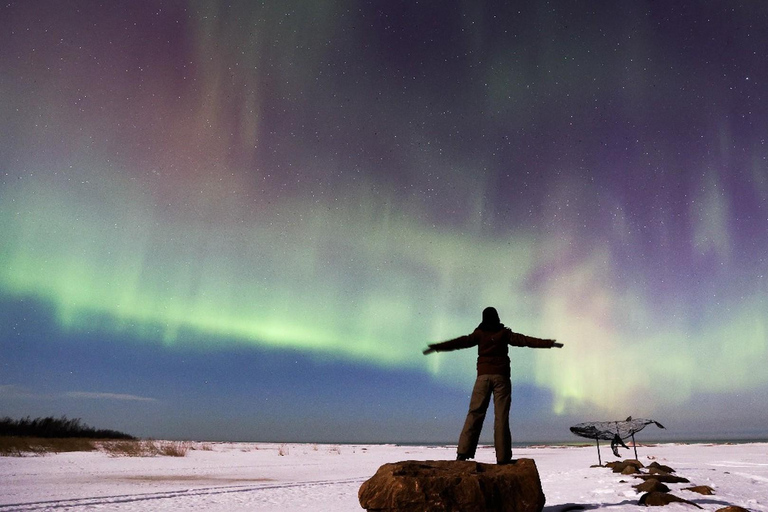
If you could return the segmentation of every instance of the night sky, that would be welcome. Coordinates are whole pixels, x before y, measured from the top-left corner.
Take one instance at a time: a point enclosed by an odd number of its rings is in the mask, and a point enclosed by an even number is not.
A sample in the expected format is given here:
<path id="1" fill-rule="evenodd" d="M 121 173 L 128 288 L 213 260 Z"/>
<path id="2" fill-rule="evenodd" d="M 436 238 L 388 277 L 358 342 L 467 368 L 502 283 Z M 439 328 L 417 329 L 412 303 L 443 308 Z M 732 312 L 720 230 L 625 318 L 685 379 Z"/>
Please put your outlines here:
<path id="1" fill-rule="evenodd" d="M 475 374 L 473 350 L 422 356 L 426 344 L 470 333 L 479 322 L 483 307 L 496 306 L 504 323 L 517 332 L 564 342 L 562 350 L 512 349 L 513 440 L 572 439 L 568 426 L 584 421 L 650 417 L 669 427 L 667 437 L 768 437 L 768 135 L 768 3 L 760 1 L 362 1 L 24 0 L 0 4 L 0 416 L 78 416 L 89 424 L 142 436 L 201 439 L 316 441 L 457 441 Z"/>

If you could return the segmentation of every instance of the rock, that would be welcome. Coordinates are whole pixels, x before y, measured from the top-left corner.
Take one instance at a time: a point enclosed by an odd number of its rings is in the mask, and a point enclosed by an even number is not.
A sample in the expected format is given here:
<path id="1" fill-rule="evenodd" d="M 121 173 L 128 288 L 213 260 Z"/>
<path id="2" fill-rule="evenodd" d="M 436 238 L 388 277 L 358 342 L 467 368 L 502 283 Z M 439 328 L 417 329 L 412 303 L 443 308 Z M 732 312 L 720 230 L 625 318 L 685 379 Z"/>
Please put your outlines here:
<path id="1" fill-rule="evenodd" d="M 638 492 L 650 493 L 651 492 L 667 492 L 671 489 L 664 484 L 653 478 L 649 478 L 642 483 L 637 485 L 633 486 Z"/>
<path id="2" fill-rule="evenodd" d="M 675 473 L 674 469 L 668 466 L 660 464 L 659 463 L 654 461 L 648 467 L 650 471 L 650 468 L 655 468 L 665 473 Z"/>
<path id="3" fill-rule="evenodd" d="M 638 502 L 639 505 L 648 506 L 664 506 L 673 503 L 683 503 L 692 505 L 698 508 L 703 508 L 695 503 L 683 499 L 668 493 L 658 492 L 650 492 L 643 495 Z"/>
<path id="4" fill-rule="evenodd" d="M 644 467 L 642 463 L 636 460 L 628 459 L 629 460 L 611 462 L 604 464 L 608 467 L 612 469 L 614 473 L 621 473 L 625 474 L 638 473 L 640 468 Z M 623 473 L 629 466 L 635 470 L 630 473 Z"/>
<path id="5" fill-rule="evenodd" d="M 545 500 L 535 462 L 531 459 L 520 459 L 510 464 L 504 465 L 486 464 L 468 461 L 407 461 L 385 464 L 379 468 L 375 475 L 361 485 L 358 494 L 360 505 L 368 511 L 433 512 L 535 511 L 540 512 L 543 508 Z"/>
<path id="6" fill-rule="evenodd" d="M 691 483 L 687 478 L 679 477 L 674 475 L 666 474 L 660 473 L 662 474 L 646 475 L 635 475 L 635 478 L 640 478 L 646 480 L 651 479 L 655 479 L 663 483 Z"/>
<path id="7" fill-rule="evenodd" d="M 714 489 L 708 486 L 707 486 L 701 485 L 703 486 L 696 486 L 688 487 L 681 490 L 686 490 L 690 491 L 704 495 L 711 495 L 715 494 Z"/>
<path id="8" fill-rule="evenodd" d="M 716 512 L 750 512 L 746 509 L 738 506 L 726 506 L 728 507 L 721 508 L 716 510 Z"/>
<path id="9" fill-rule="evenodd" d="M 621 472 L 621 474 L 626 475 L 635 474 L 640 472 L 639 469 L 633 466 L 627 464 Z"/>

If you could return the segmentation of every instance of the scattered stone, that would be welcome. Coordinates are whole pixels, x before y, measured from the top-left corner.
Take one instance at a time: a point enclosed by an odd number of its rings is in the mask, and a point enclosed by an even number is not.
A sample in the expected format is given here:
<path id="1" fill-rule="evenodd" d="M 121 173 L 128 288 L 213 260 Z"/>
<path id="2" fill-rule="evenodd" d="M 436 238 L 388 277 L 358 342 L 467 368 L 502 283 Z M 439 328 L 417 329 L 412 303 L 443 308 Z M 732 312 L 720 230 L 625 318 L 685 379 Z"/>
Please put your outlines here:
<path id="1" fill-rule="evenodd" d="M 650 492 L 643 495 L 638 502 L 639 505 L 648 506 L 665 506 L 671 503 L 683 503 L 695 506 L 700 509 L 702 508 L 697 504 L 668 493 L 660 492 Z"/>
<path id="2" fill-rule="evenodd" d="M 510 464 L 504 465 L 485 464 L 469 461 L 406 461 L 381 465 L 376 474 L 360 486 L 358 494 L 360 505 L 368 511 L 431 512 L 481 512 L 485 511 L 512 512 L 540 512 L 543 508 L 545 500 L 535 462 L 531 459 L 520 459 Z"/>
<path id="3" fill-rule="evenodd" d="M 701 485 L 703 486 L 696 486 L 688 487 L 681 490 L 686 490 L 690 491 L 704 495 L 711 495 L 715 494 L 713 489 L 712 487 Z"/>
<path id="4" fill-rule="evenodd" d="M 653 478 L 649 478 L 642 483 L 632 486 L 639 492 L 649 493 L 652 492 L 669 492 L 670 488 L 664 484 Z"/>
<path id="5" fill-rule="evenodd" d="M 642 463 L 636 460 L 630 459 L 622 461 L 617 461 L 606 463 L 606 467 L 608 467 L 612 469 L 614 473 L 622 473 L 624 474 L 639 473 L 640 468 L 644 467 Z M 630 473 L 623 473 L 628 466 L 635 470 Z"/>
<path id="6" fill-rule="evenodd" d="M 690 483 L 689 479 L 668 474 L 660 474 L 648 475 L 643 474 L 639 475 L 635 475 L 635 478 L 638 478 L 646 480 L 652 478 L 664 483 Z"/>
<path id="7" fill-rule="evenodd" d="M 657 463 L 659 462 L 654 461 L 648 466 L 649 470 L 651 468 L 655 468 L 669 474 L 670 473 L 675 473 L 676 471 L 672 468 L 668 466 Z"/>
<path id="8" fill-rule="evenodd" d="M 716 510 L 716 512 L 750 512 L 746 509 L 738 506 L 726 506 L 728 507 L 721 508 Z"/>

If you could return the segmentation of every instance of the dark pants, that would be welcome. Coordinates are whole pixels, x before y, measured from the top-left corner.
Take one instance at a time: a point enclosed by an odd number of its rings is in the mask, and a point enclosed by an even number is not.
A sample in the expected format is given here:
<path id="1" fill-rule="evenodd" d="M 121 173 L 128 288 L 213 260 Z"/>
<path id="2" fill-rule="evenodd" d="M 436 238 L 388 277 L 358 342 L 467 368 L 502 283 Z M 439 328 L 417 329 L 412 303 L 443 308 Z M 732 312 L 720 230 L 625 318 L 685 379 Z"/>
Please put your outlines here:
<path id="1" fill-rule="evenodd" d="M 502 463 L 510 461 L 512 456 L 509 417 L 511 398 L 511 383 L 510 378 L 502 375 L 479 375 L 475 383 L 466 420 L 458 443 L 458 454 L 470 458 L 474 458 L 482 427 L 492 394 L 494 399 L 494 440 L 497 462 Z"/>

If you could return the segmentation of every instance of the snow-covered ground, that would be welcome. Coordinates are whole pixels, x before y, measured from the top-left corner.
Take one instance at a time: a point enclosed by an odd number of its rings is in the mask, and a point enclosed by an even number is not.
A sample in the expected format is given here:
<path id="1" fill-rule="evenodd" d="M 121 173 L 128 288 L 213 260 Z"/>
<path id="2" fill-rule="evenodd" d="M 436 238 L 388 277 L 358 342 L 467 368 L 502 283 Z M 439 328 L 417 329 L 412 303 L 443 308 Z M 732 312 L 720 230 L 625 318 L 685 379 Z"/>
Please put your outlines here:
<path id="1" fill-rule="evenodd" d="M 187 511 L 202 510 L 215 512 L 304 510 L 337 512 L 361 510 L 356 496 L 360 485 L 384 463 L 405 460 L 454 459 L 455 447 L 436 447 L 377 445 L 337 445 L 234 443 L 192 443 L 195 448 L 184 457 L 111 457 L 101 452 L 73 453 L 25 457 L 0 457 L 0 511 L 15 510 Z M 672 467 L 692 484 L 670 484 L 673 494 L 692 501 L 709 511 L 733 504 L 757 511 L 768 511 L 768 443 L 734 445 L 684 444 L 665 444 L 638 447 L 639 459 L 646 465 L 654 460 Z M 536 461 L 546 498 L 546 510 L 555 511 L 576 503 L 590 508 L 608 507 L 612 510 L 647 510 L 636 505 L 639 496 L 630 485 L 641 482 L 635 478 L 612 473 L 609 469 L 589 467 L 598 462 L 595 447 L 536 447 L 515 449 L 515 458 L 531 458 Z M 705 496 L 680 489 L 690 485 L 706 485 L 715 489 L 715 495 Z M 478 451 L 478 461 L 493 463 L 493 448 L 484 447 Z M 666 510 L 696 510 L 689 505 L 672 504 Z M 607 447 L 602 453 L 603 461 L 615 460 Z M 622 455 L 631 458 L 632 450 L 622 450 Z"/>

